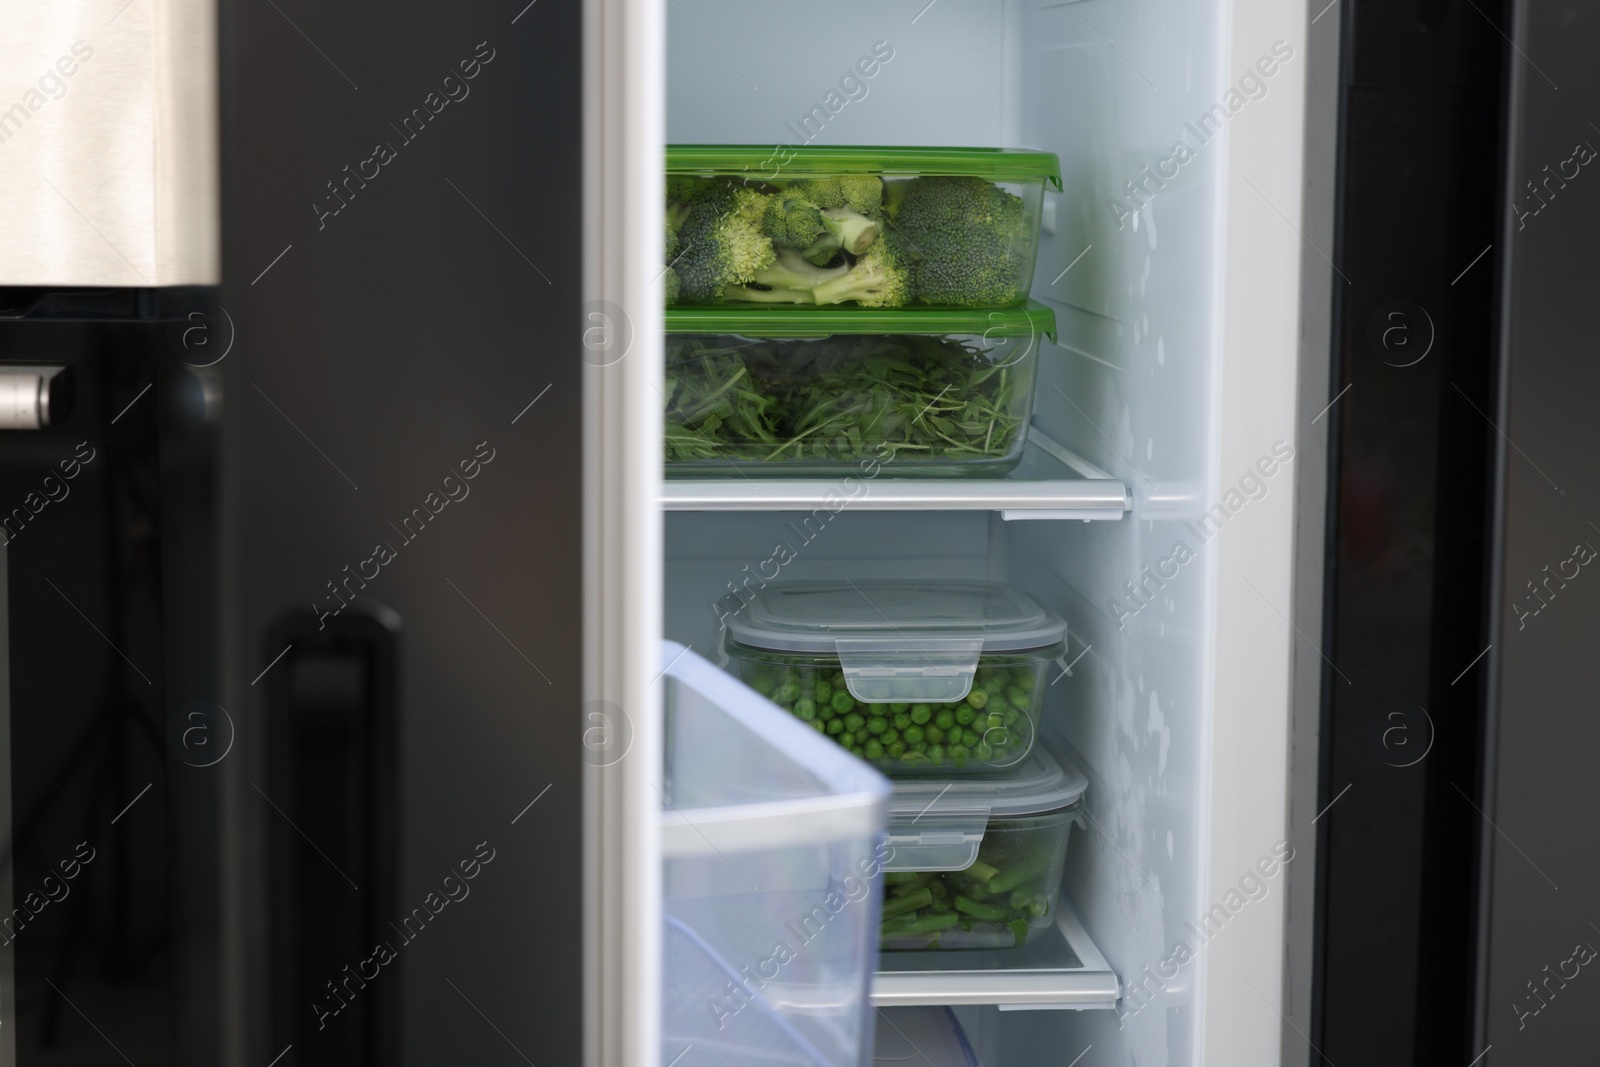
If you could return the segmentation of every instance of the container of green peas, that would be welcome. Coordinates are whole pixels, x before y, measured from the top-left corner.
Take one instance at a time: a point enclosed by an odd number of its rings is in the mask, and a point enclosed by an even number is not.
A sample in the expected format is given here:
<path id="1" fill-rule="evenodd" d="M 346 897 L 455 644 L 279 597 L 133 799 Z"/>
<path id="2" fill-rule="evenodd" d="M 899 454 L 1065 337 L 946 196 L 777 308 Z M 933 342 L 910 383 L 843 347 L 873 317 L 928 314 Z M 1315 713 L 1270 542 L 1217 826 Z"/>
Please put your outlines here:
<path id="1" fill-rule="evenodd" d="M 1002 583 L 972 580 L 784 581 L 727 594 L 715 606 L 725 630 L 724 652 L 729 670 L 772 701 L 892 777 L 981 775 L 1003 770 L 1024 761 L 1034 747 L 1052 662 L 1064 661 L 1066 622 L 1023 592 Z"/>
<path id="2" fill-rule="evenodd" d="M 890 805 L 884 898 L 880 927 L 880 947 L 885 950 L 1001 949 L 1022 946 L 1053 923 L 1071 829 L 1083 823 L 1082 800 L 1088 782 L 1071 762 L 1041 743 L 1027 760 L 1001 779 L 907 780 L 896 781 Z"/>

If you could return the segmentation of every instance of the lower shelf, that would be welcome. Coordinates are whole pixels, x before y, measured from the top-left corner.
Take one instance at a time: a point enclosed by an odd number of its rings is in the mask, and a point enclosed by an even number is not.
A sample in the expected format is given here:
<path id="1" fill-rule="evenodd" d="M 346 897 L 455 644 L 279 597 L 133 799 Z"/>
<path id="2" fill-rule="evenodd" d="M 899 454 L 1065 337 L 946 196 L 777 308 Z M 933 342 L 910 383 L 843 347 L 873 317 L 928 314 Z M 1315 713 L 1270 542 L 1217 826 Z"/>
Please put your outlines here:
<path id="1" fill-rule="evenodd" d="M 858 479 L 865 490 L 856 495 L 846 489 L 845 475 L 857 482 L 853 468 L 829 478 L 765 478 L 759 463 L 742 468 L 730 463 L 728 476 L 712 479 L 668 478 L 663 485 L 662 507 L 668 511 L 838 511 L 846 507 L 861 511 L 998 511 L 1005 520 L 1047 519 L 1119 520 L 1131 509 L 1131 497 L 1125 484 L 1053 441 L 1036 428 L 1030 432 L 1021 463 L 1005 477 L 952 479 L 879 477 Z"/>
<path id="2" fill-rule="evenodd" d="M 870 1001 L 877 1007 L 932 1005 L 996 1005 L 1004 1009 L 1111 1009 L 1120 997 L 1120 982 L 1069 907 L 1062 903 L 1054 928 L 1023 948 L 993 951 L 895 952 L 882 954 Z"/>

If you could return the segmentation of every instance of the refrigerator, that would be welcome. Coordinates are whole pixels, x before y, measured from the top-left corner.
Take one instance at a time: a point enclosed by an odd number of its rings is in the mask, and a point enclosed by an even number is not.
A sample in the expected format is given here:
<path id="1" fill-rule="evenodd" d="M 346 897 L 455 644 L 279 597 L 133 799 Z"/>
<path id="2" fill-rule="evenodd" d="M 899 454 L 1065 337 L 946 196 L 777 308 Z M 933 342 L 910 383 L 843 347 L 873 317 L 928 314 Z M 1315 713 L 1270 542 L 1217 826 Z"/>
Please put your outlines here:
<path id="1" fill-rule="evenodd" d="M 0 1066 L 114 1062 L 236 1065 L 514 1063 L 693 1067 L 662 1018 L 676 988 L 663 871 L 692 836 L 670 810 L 671 710 L 682 652 L 716 662 L 725 639 L 712 604 L 782 552 L 784 579 L 986 579 L 1015 585 L 1067 622 L 1067 646 L 1045 689 L 1044 731 L 1087 779 L 1052 933 L 1022 952 L 975 951 L 957 968 L 885 952 L 858 994 L 864 1036 L 911 1008 L 952 1009 L 974 1061 L 988 1066 L 1309 1063 L 1340 1056 L 1459 1062 L 1512 1042 L 1502 1005 L 1585 935 L 1565 914 L 1535 951 L 1525 915 L 1558 918 L 1503 831 L 1533 852 L 1540 804 L 1583 805 L 1581 768 L 1541 792 L 1552 733 L 1507 729 L 1513 715 L 1574 714 L 1551 696 L 1581 685 L 1581 614 L 1566 641 L 1519 651 L 1501 616 L 1550 555 L 1528 538 L 1531 455 L 1553 455 L 1579 417 L 1548 322 L 1582 313 L 1581 189 L 1568 227 L 1502 224 L 1503 198 L 1533 176 L 1551 106 L 1525 50 L 1575 48 L 1588 19 L 1420 0 L 1390 13 L 1360 2 L 967 0 L 772 8 L 710 0 L 319 7 L 281 0 L 58 5 L 21 16 L 0 86 L 0 369 L 5 530 L 0 900 L 24 924 L 0 950 Z M 1064 190 L 1046 195 L 1032 298 L 1050 308 L 1025 463 L 1003 480 L 875 478 L 841 507 L 831 479 L 663 477 L 662 158 L 667 144 L 1008 146 L 1056 153 Z M 732 722 L 758 722 L 764 702 L 693 667 Z M 1383 553 L 1424 541 L 1435 553 L 1408 572 Z M 1400 752 L 1425 722 L 1439 752 Z M 1408 491 L 1435 509 L 1387 507 Z"/>
<path id="2" fill-rule="evenodd" d="M 1303 261 L 1316 256 L 1298 230 L 1307 207 L 1303 152 L 1313 57 L 1309 12 L 1292 5 L 929 4 L 813 7 L 772 45 L 768 21 L 735 4 L 677 0 L 664 11 L 664 141 L 671 144 L 850 145 L 1017 145 L 1058 153 L 1065 193 L 1047 197 L 1033 296 L 1055 311 L 1060 340 L 1042 345 L 1032 431 L 1039 459 L 983 495 L 956 481 L 901 486 L 873 479 L 841 508 L 822 478 L 805 495 L 744 467 L 743 477 L 666 481 L 658 584 L 666 637 L 698 650 L 719 649 L 718 617 L 705 606 L 781 561 L 781 579 L 998 579 L 1026 591 L 1067 620 L 1068 652 L 1051 670 L 1044 723 L 1087 776 L 1086 825 L 1074 832 L 1063 884 L 1072 927 L 1018 955 L 975 953 L 957 971 L 931 970 L 885 952 L 869 994 L 888 1033 L 898 1006 L 952 1005 L 983 1064 L 1280 1062 L 1286 1004 L 1285 891 L 1292 872 L 1315 863 L 1315 848 L 1290 834 L 1291 671 L 1301 646 L 1294 631 L 1296 502 L 1304 467 L 1303 421 L 1327 403 L 1325 379 L 1301 380 Z M 1330 298 L 1322 274 L 1313 271 L 1311 302 Z"/>

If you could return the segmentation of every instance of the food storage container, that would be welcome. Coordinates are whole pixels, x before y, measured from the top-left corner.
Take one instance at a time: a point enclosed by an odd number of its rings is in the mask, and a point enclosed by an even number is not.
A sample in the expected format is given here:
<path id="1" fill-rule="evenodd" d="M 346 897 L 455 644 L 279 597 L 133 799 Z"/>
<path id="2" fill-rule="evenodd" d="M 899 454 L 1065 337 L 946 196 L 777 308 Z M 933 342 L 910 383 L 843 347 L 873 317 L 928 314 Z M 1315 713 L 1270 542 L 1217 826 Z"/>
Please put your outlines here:
<path id="1" fill-rule="evenodd" d="M 797 718 L 893 776 L 925 774 L 956 775 L 992 772 L 1018 764 L 1032 751 L 1053 661 L 1064 660 L 1065 621 L 1019 590 L 997 582 L 958 580 L 865 580 L 747 582 L 714 605 L 726 633 L 723 646 L 730 670 Z"/>
<path id="2" fill-rule="evenodd" d="M 888 780 L 849 757 L 742 684 L 679 645 L 664 645 L 665 771 L 660 793 L 664 912 L 661 1064 L 671 1063 L 693 1047 L 685 1063 L 721 1067 L 751 1067 L 763 1064 L 814 1067 L 866 1067 L 873 1043 L 873 1010 L 866 999 L 881 901 Z"/>
<path id="3" fill-rule="evenodd" d="M 1077 768 L 1042 743 L 1025 764 L 1003 778 L 991 780 L 924 780 L 896 782 L 890 808 L 889 851 L 880 937 L 882 949 L 986 949 L 1019 947 L 1052 924 L 1071 828 L 1083 821 L 1081 803 L 1088 782 Z"/>
<path id="4" fill-rule="evenodd" d="M 1056 339 L 1055 313 L 1039 303 L 988 311 L 843 311 L 733 308 L 671 309 L 666 313 L 665 452 L 668 476 L 750 476 L 749 466 L 760 465 L 758 476 L 852 474 L 862 477 L 996 475 L 1011 470 L 1021 459 L 1031 410 L 1041 338 Z"/>
<path id="5" fill-rule="evenodd" d="M 985 148 L 694 146 L 668 146 L 663 282 L 667 304 L 855 305 L 869 307 L 933 306 L 979 308 L 1018 305 L 1026 299 L 1034 272 L 1044 187 L 1061 190 L 1059 163 L 1055 153 Z"/>

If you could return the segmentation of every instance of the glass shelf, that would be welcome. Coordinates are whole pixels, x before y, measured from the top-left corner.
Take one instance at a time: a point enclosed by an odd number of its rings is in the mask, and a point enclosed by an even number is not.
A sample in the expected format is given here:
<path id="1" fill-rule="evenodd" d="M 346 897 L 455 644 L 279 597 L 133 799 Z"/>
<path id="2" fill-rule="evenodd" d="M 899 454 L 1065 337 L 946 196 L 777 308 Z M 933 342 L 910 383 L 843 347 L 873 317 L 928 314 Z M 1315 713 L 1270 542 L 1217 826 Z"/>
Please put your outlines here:
<path id="1" fill-rule="evenodd" d="M 998 511 L 1007 520 L 1043 519 L 1118 520 L 1132 507 L 1126 485 L 1042 434 L 1037 428 L 1031 430 L 1022 461 L 1010 474 L 1000 478 L 933 479 L 891 478 L 864 479 L 866 492 L 849 499 L 848 509 L 870 511 Z M 753 478 L 760 466 L 732 467 L 740 476 L 711 479 L 669 479 L 664 482 L 662 504 L 666 511 L 809 511 L 826 507 L 838 511 L 843 474 L 833 478 Z"/>
<path id="2" fill-rule="evenodd" d="M 1120 995 L 1120 981 L 1068 905 L 1062 900 L 1054 928 L 1021 949 L 971 951 L 912 951 L 881 953 L 870 999 L 876 1007 L 935 1005 L 996 1005 L 1003 1009 L 1113 1009 Z"/>

